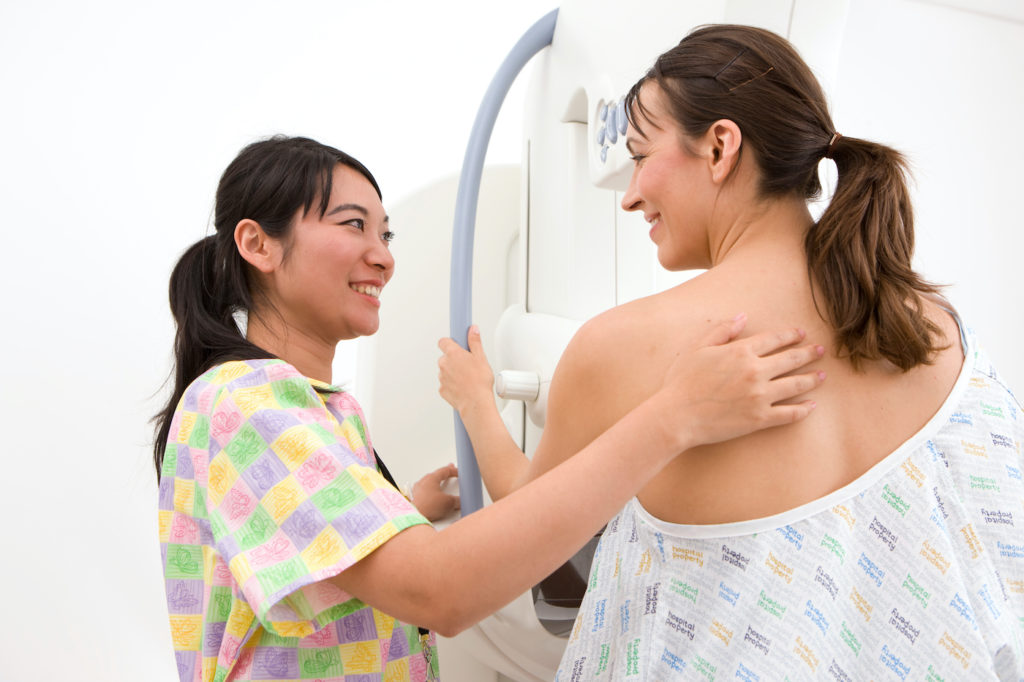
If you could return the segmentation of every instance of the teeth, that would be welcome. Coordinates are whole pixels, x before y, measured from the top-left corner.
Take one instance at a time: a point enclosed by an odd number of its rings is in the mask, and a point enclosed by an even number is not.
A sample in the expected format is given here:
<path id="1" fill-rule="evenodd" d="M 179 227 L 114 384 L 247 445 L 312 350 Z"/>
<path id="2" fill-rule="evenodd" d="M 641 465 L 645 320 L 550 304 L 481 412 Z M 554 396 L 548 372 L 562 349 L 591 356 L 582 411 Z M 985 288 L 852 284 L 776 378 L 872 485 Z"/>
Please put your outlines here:
<path id="1" fill-rule="evenodd" d="M 351 288 L 359 293 L 365 294 L 379 299 L 381 288 L 379 287 L 368 285 L 354 284 L 349 286 Z"/>

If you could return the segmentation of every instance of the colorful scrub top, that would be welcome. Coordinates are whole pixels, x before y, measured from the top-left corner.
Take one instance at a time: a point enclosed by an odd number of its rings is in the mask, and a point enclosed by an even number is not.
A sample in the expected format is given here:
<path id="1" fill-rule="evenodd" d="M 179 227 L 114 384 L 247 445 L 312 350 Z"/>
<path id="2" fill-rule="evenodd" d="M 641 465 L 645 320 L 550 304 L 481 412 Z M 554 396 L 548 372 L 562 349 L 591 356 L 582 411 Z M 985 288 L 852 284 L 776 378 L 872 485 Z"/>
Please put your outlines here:
<path id="1" fill-rule="evenodd" d="M 588 589 L 557 676 L 557 682 L 604 680 L 994 680 L 1024 680 L 1024 489 L 1021 448 L 1024 443 L 1024 418 L 1020 405 L 970 339 L 965 340 L 965 365 L 947 401 L 924 428 L 856 481 L 823 498 L 775 516 L 744 522 L 702 526 L 669 524 L 651 516 L 635 498 L 607 527 L 595 556 Z"/>
<path id="2" fill-rule="evenodd" d="M 281 360 L 229 361 L 208 371 L 187 388 L 172 421 L 162 471 L 159 499 L 159 528 L 170 623 L 179 676 L 183 682 L 224 680 L 419 681 L 436 672 L 436 647 L 431 634 L 424 649 L 418 630 L 361 602 L 326 580 L 363 558 L 405 528 L 429 522 L 378 473 L 360 407 L 350 395 L 334 387 L 308 379 Z"/>

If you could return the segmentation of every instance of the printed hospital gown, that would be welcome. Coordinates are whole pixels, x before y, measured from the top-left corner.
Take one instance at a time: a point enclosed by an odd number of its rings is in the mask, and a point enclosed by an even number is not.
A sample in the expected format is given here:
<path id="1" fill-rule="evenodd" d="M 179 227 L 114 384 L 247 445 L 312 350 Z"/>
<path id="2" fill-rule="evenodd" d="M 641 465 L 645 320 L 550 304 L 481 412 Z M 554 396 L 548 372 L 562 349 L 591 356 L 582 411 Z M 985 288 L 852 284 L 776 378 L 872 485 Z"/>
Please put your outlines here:
<path id="1" fill-rule="evenodd" d="M 1024 416 L 1017 401 L 969 338 L 965 341 L 966 362 L 950 396 L 930 422 L 900 448 L 851 484 L 825 497 L 779 515 L 745 522 L 702 526 L 668 524 L 652 517 L 635 498 L 608 526 L 595 556 L 588 589 L 556 679 L 560 682 L 600 680 L 942 680 L 1024 680 L 1024 490 L 1021 449 L 1024 444 Z"/>
<path id="2" fill-rule="evenodd" d="M 426 679 L 430 665 L 436 675 L 436 649 L 432 634 L 424 647 L 417 629 L 370 607 L 325 580 L 362 559 L 406 527 L 429 522 L 378 473 L 358 405 L 351 396 L 334 387 L 305 378 L 293 367 L 280 360 L 231 361 L 211 369 L 187 388 L 171 424 L 159 493 L 159 528 L 170 623 L 179 676 L 182 681 L 266 680 L 375 681 Z"/>

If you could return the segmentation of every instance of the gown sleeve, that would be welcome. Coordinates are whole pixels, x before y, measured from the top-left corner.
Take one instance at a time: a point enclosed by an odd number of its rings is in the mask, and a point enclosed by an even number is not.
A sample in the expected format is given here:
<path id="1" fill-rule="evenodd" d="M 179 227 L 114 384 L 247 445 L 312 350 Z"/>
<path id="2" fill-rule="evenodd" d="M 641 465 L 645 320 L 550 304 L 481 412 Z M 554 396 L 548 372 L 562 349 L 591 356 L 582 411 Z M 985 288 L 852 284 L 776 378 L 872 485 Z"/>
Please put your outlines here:
<path id="1" fill-rule="evenodd" d="M 208 511 L 214 544 L 263 627 L 280 636 L 305 636 L 365 605 L 325 579 L 341 573 L 409 526 L 429 523 L 375 468 L 358 407 L 349 396 L 336 397 L 333 412 L 311 383 L 288 364 L 268 365 L 226 383 L 210 397 Z"/>

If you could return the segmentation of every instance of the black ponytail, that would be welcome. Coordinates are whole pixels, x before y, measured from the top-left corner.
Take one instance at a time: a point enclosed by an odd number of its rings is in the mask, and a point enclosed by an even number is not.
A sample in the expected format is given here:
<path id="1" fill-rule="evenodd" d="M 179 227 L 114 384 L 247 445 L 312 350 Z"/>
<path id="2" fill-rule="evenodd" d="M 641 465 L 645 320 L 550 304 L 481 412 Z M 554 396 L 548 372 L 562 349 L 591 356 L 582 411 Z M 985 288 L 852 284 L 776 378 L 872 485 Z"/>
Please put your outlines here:
<path id="1" fill-rule="evenodd" d="M 309 139 L 277 136 L 246 146 L 226 169 L 218 186 L 214 221 L 215 231 L 186 250 L 172 271 L 169 288 L 170 305 L 176 326 L 174 345 L 174 384 L 168 403 L 155 417 L 154 463 L 159 481 L 171 424 L 179 402 L 187 387 L 208 369 L 227 361 L 275 357 L 270 353 L 248 341 L 235 323 L 235 314 L 252 310 L 254 290 L 248 276 L 247 265 L 238 252 L 234 240 L 235 226 L 244 218 L 256 221 L 267 235 L 276 239 L 286 239 L 299 212 L 308 213 L 319 198 L 318 210 L 321 216 L 325 213 L 331 195 L 333 170 L 339 164 L 353 168 L 367 178 L 380 197 L 381 191 L 371 173 L 359 162 L 345 153 Z"/>

